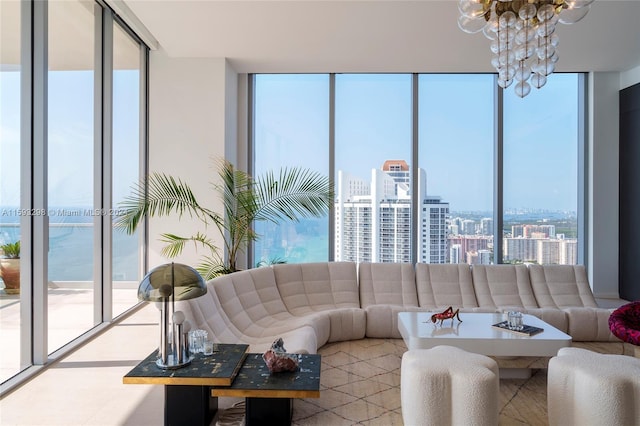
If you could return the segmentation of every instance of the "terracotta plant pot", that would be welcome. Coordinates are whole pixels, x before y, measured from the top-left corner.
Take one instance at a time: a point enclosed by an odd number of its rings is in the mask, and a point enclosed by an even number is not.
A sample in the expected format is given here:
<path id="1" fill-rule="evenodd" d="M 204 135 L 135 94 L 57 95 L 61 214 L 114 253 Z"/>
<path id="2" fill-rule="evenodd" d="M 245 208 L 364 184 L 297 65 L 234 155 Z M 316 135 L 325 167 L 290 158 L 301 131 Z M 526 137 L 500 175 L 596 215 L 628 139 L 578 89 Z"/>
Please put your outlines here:
<path id="1" fill-rule="evenodd" d="M 0 259 L 0 276 L 4 282 L 5 288 L 5 292 L 8 294 L 20 294 L 20 259 Z"/>

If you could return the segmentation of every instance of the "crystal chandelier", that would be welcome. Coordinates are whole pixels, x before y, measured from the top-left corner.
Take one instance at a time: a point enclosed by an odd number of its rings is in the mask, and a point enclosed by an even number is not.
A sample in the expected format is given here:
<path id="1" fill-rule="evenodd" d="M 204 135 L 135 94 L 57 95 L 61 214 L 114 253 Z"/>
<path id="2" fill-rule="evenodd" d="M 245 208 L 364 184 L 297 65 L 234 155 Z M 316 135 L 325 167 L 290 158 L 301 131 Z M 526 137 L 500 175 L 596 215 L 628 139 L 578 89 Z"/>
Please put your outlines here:
<path id="1" fill-rule="evenodd" d="M 491 63 L 498 73 L 498 85 L 503 88 L 507 88 L 516 80 L 514 91 L 519 97 L 525 97 L 531 92 L 531 85 L 539 89 L 546 84 L 547 78 L 554 70 L 559 57 L 556 48 L 559 42 L 559 36 L 554 32 L 557 23 L 570 24 L 580 21 L 588 12 L 591 4 L 594 0 L 459 0 L 458 5 L 460 13 L 458 24 L 461 29 L 468 33 L 482 32 L 491 42 L 492 59 Z"/>

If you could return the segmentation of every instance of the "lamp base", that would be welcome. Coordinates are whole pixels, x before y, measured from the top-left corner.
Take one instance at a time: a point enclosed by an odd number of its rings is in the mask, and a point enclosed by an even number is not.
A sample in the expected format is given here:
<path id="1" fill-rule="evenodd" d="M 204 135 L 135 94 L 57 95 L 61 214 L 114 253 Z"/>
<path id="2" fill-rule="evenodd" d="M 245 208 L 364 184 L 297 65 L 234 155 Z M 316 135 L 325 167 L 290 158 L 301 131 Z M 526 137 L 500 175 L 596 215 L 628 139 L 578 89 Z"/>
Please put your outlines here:
<path id="1" fill-rule="evenodd" d="M 156 362 L 157 367 L 167 370 L 178 369 L 182 368 L 190 364 L 194 356 L 187 357 L 183 362 L 179 363 L 174 359 L 173 355 L 169 355 L 167 360 L 167 364 L 163 364 L 161 358 L 157 359 Z"/>

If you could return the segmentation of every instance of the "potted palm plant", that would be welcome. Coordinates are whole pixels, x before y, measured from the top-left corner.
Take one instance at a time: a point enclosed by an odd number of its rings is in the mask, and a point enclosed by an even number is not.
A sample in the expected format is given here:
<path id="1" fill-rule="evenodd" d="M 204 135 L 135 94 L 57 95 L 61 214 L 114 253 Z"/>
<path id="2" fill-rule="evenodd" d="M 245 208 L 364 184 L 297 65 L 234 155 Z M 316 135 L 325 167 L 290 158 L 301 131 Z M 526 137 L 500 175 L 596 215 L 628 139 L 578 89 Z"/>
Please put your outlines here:
<path id="1" fill-rule="evenodd" d="M 0 276 L 4 283 L 5 289 L 4 289 L 7 294 L 19 294 L 20 290 L 20 240 L 13 243 L 8 243 L 0 245 L 1 256 L 0 259 Z"/>
<path id="2" fill-rule="evenodd" d="M 192 242 L 207 251 L 196 268 L 205 279 L 237 271 L 237 256 L 246 250 L 250 242 L 259 239 L 252 226 L 256 221 L 269 221 L 276 223 L 287 220 L 296 221 L 304 217 L 322 217 L 328 213 L 332 200 L 332 185 L 328 177 L 305 168 L 284 168 L 277 173 L 269 172 L 255 179 L 246 172 L 238 170 L 228 161 L 222 159 L 218 165 L 219 183 L 211 185 L 221 200 L 224 212 L 218 213 L 204 206 L 198 201 L 187 183 L 168 175 L 156 173 L 148 175 L 119 206 L 122 213 L 116 220 L 116 225 L 130 234 L 136 230 L 144 218 L 177 215 L 179 219 L 185 215 L 200 220 L 206 227 L 215 226 L 224 243 L 223 253 L 205 233 L 199 232 L 194 235 L 186 237 L 168 233 L 161 234 L 161 241 L 166 243 L 161 254 L 170 257 L 176 257 L 182 252 L 186 244 Z"/>

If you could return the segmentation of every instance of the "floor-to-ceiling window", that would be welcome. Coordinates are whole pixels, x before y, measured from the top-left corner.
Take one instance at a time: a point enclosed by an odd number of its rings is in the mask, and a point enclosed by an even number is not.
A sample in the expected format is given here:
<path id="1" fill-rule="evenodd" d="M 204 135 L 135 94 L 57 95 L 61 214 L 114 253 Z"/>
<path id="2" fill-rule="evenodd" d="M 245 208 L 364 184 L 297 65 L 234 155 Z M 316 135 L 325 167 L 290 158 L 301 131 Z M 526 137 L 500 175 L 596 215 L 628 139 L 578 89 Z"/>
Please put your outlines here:
<path id="1" fill-rule="evenodd" d="M 95 30 L 94 3 L 74 1 L 48 3 L 48 143 L 47 174 L 49 217 L 48 285 L 48 352 L 54 351 L 95 325 L 93 311 L 94 289 L 94 262 L 99 260 L 93 258 L 95 216 L 91 214 L 94 208 L 94 83 L 96 72 L 94 44 Z M 74 315 L 69 315 L 70 306 L 74 307 Z"/>
<path id="2" fill-rule="evenodd" d="M 21 15 L 19 2 L 0 2 L 0 157 L 0 245 L 15 244 L 20 241 L 21 197 L 20 140 L 21 136 L 20 121 L 21 101 L 20 97 L 21 79 Z M 19 259 L 4 259 L 8 256 L 0 250 L 0 277 L 2 292 L 0 299 L 0 323 L 3 341 L 0 368 L 0 381 L 18 372 L 20 368 L 20 334 L 21 320 L 19 307 L 20 303 L 19 284 L 20 279 Z M 23 240 L 21 250 L 28 250 L 29 244 Z M 19 280 L 12 280 L 9 275 L 13 276 Z M 8 340 L 14 344 L 7 345 Z"/>
<path id="3" fill-rule="evenodd" d="M 529 262 L 543 264 L 578 264 L 578 154 L 581 144 L 579 140 L 579 74 L 553 74 L 543 89 L 534 91 L 524 99 L 504 94 L 504 230 L 503 260 L 510 263 Z"/>
<path id="4" fill-rule="evenodd" d="M 408 74 L 337 74 L 335 78 L 335 169 L 334 178 L 336 183 L 334 259 L 340 261 L 411 262 L 411 245 L 412 195 L 411 191 L 412 153 L 412 76 Z"/>
<path id="5" fill-rule="evenodd" d="M 46 364 L 95 332 L 96 326 L 109 321 L 137 304 L 136 289 L 143 270 L 144 246 L 141 235 L 128 236 L 113 227 L 114 216 L 118 214 L 118 203 L 144 173 L 147 48 L 101 3 L 83 0 L 42 2 L 25 0 L 21 2 L 0 2 L 1 31 L 0 70 L 0 245 L 21 241 L 20 288 L 13 292 L 3 278 L 0 282 L 0 379 L 3 393 L 24 376 L 12 377 L 31 366 Z"/>
<path id="6" fill-rule="evenodd" d="M 393 261 L 414 261 L 430 263 L 560 263 L 569 264 L 584 263 L 578 256 L 578 247 L 582 242 L 577 223 L 580 216 L 578 177 L 581 169 L 579 152 L 584 145 L 579 128 L 582 95 L 579 74 L 554 74 L 544 88 L 523 99 L 508 90 L 501 97 L 493 74 L 326 74 L 330 86 L 334 88 L 330 98 L 328 127 L 319 129 L 319 134 L 330 141 L 321 154 L 313 151 L 315 162 L 328 161 L 328 174 L 334 178 L 336 197 L 333 217 L 333 247 L 329 247 L 327 257 L 336 260 L 386 262 Z M 280 135 L 299 127 L 299 121 L 281 114 L 276 119 L 261 106 L 259 95 L 273 78 L 283 94 L 293 89 L 305 75 L 255 75 L 253 82 L 255 91 L 253 124 L 265 128 L 277 126 Z M 276 168 L 283 164 L 277 156 L 254 155 L 254 170 Z M 272 256 L 268 247 L 261 244 L 259 258 Z M 257 148 L 260 138 L 257 133 L 252 146 Z"/>
<path id="7" fill-rule="evenodd" d="M 494 216 L 493 211 L 493 178 L 495 133 L 494 124 L 495 82 L 492 74 L 424 74 L 419 76 L 418 110 L 419 146 L 419 164 L 427 173 L 427 191 L 435 201 L 439 198 L 450 207 L 443 247 L 442 238 L 436 241 L 435 253 L 447 256 L 443 261 L 435 262 L 420 251 L 417 261 L 432 263 L 453 263 L 486 264 L 493 263 Z M 425 231 L 421 235 L 423 250 L 429 241 Z M 434 225 L 434 221 L 425 216 L 422 223 Z M 422 207 L 423 210 L 436 208 L 432 205 Z"/>
<path id="8" fill-rule="evenodd" d="M 117 207 L 131 191 L 135 183 L 139 181 L 141 174 L 141 128 L 142 124 L 141 85 L 144 79 L 141 74 L 143 67 L 139 43 L 120 25 L 113 22 L 113 99 L 112 154 L 114 171 L 112 175 L 112 201 L 113 211 L 107 216 L 114 221 L 118 213 Z M 113 297 L 113 315 L 116 316 L 130 308 L 136 297 L 138 284 L 141 278 L 142 251 L 140 249 L 142 236 L 140 229 L 130 236 L 119 229 L 112 229 L 112 265 Z"/>
<path id="9" fill-rule="evenodd" d="M 255 89 L 254 156 L 258 160 L 254 161 L 254 175 L 259 176 L 270 171 L 276 171 L 282 167 L 303 167 L 327 175 L 329 170 L 329 75 L 258 75 L 256 79 Z M 328 228 L 329 217 L 304 219 L 296 223 L 282 223 L 278 225 L 266 221 L 256 224 L 256 231 L 260 237 L 255 243 L 254 258 L 255 264 L 273 263 L 283 261 L 292 263 L 322 261 L 326 261 L 329 248 Z"/>

